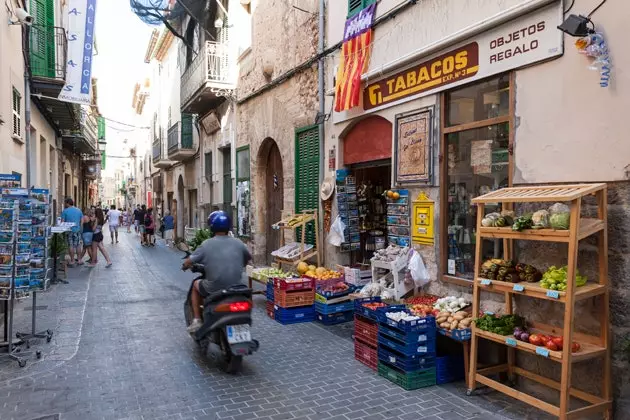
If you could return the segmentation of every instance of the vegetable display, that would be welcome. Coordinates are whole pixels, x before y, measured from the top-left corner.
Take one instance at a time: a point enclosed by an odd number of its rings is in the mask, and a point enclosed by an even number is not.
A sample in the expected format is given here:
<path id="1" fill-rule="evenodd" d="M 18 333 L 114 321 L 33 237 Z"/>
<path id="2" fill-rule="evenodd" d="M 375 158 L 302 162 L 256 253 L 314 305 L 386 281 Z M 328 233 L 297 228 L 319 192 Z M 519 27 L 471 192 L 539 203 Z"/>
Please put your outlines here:
<path id="1" fill-rule="evenodd" d="M 533 227 L 533 224 L 532 217 L 528 215 L 524 215 L 526 216 L 520 216 L 515 219 L 511 229 L 514 231 L 521 231 L 525 229 L 529 229 Z"/>
<path id="2" fill-rule="evenodd" d="M 549 219 L 550 215 L 548 211 L 543 209 L 543 210 L 536 211 L 532 216 L 533 229 L 534 228 L 549 228 L 550 226 Z"/>
<path id="3" fill-rule="evenodd" d="M 563 337 L 548 335 L 537 333 L 531 333 L 524 327 L 515 327 L 513 334 L 517 340 L 529 343 L 536 346 L 541 346 L 553 351 L 562 351 L 564 347 Z M 576 342 L 572 342 L 571 349 L 572 353 L 578 352 L 581 348 L 580 344 Z"/>
<path id="4" fill-rule="evenodd" d="M 452 312 L 457 312 L 466 307 L 469 306 L 470 303 L 463 298 L 459 298 L 452 296 L 447 297 L 438 299 L 434 304 L 434 308 L 440 311 L 444 311 L 454 313 Z"/>
<path id="5" fill-rule="evenodd" d="M 391 319 L 397 322 L 403 321 L 412 321 L 420 319 L 420 317 L 412 315 L 404 311 L 399 311 L 401 312 L 388 312 L 385 314 L 387 318 Z"/>
<path id="6" fill-rule="evenodd" d="M 540 281 L 542 278 L 542 273 L 538 269 L 531 265 L 519 263 L 515 265 L 515 269 L 518 274 L 519 281 L 523 281 L 532 283 Z"/>
<path id="7" fill-rule="evenodd" d="M 436 323 L 437 327 L 450 331 L 457 329 L 463 329 L 470 328 L 473 319 L 471 315 L 465 311 L 460 311 L 453 313 L 446 311 L 441 311 L 436 316 Z"/>
<path id="8" fill-rule="evenodd" d="M 265 268 L 258 270 L 258 274 L 263 277 L 272 278 L 289 278 L 294 277 L 294 274 L 286 272 L 285 273 L 282 269 L 276 268 Z"/>
<path id="9" fill-rule="evenodd" d="M 505 210 L 500 213 L 495 212 L 487 214 L 482 220 L 482 226 L 487 227 L 503 227 L 512 226 L 514 219 L 514 211 Z"/>
<path id="10" fill-rule="evenodd" d="M 483 278 L 494 280 L 513 282 L 518 282 L 519 280 L 518 274 L 513 262 L 509 260 L 497 259 L 490 259 L 483 263 L 479 275 Z"/>
<path id="11" fill-rule="evenodd" d="M 558 268 L 554 266 L 549 267 L 547 271 L 542 275 L 542 279 L 540 282 L 540 286 L 546 289 L 562 291 L 565 291 L 567 287 L 567 270 L 568 268 L 565 264 L 565 266 Z M 583 286 L 587 283 L 587 278 L 579 274 L 579 271 L 576 267 L 575 278 L 575 283 L 577 287 Z"/>
<path id="12" fill-rule="evenodd" d="M 505 336 L 513 334 L 515 327 L 520 327 L 524 326 L 524 321 L 519 315 L 509 315 L 495 316 L 490 314 L 486 314 L 481 317 L 474 320 L 476 327 L 482 330 Z"/>

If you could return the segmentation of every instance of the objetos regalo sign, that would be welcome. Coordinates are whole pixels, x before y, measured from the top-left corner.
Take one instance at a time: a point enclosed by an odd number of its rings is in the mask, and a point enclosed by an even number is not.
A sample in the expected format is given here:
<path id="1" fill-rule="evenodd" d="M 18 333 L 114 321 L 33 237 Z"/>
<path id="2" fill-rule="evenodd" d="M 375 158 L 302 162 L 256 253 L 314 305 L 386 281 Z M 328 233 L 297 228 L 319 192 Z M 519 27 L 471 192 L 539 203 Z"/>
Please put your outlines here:
<path id="1" fill-rule="evenodd" d="M 562 32 L 555 28 L 562 20 L 561 3 L 548 6 L 528 15 L 501 25 L 455 46 L 405 70 L 367 85 L 363 92 L 363 108 L 367 110 L 391 104 L 403 99 L 432 94 L 453 87 L 559 56 L 563 54 Z"/>
<path id="2" fill-rule="evenodd" d="M 93 53 L 96 0 L 68 0 L 68 29 L 67 38 L 68 46 L 66 80 L 64 86 L 58 98 L 63 101 L 87 105 L 91 104 L 92 59 Z"/>

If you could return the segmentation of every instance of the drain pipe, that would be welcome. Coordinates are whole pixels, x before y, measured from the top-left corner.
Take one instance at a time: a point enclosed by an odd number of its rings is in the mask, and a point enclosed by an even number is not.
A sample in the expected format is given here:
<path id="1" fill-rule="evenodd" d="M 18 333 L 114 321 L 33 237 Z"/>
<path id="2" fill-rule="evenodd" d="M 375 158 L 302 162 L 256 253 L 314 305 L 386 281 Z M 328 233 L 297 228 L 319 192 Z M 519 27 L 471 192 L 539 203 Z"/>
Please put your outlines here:
<path id="1" fill-rule="evenodd" d="M 318 68 L 318 91 L 319 115 L 322 120 L 318 125 L 319 149 L 320 158 L 319 161 L 319 184 L 321 185 L 324 179 L 325 161 L 325 130 L 324 126 L 325 104 L 325 75 L 324 71 L 325 57 L 322 54 L 324 50 L 325 42 L 325 0 L 319 0 L 318 45 L 318 54 L 322 55 L 319 59 Z M 318 213 L 319 223 L 322 233 L 321 238 L 325 238 L 325 233 L 323 227 L 323 208 L 322 201 L 318 199 L 319 206 Z M 324 248 L 320 239 L 319 252 L 323 263 L 325 263 L 325 255 Z"/>

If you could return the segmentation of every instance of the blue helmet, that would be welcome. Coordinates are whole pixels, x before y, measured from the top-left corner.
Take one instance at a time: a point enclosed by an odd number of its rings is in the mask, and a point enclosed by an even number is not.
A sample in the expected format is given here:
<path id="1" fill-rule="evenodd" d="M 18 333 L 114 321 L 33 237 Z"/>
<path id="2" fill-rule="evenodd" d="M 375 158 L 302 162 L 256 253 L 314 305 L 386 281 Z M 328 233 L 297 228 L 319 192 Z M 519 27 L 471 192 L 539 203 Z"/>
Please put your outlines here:
<path id="1" fill-rule="evenodd" d="M 219 210 L 215 210 L 217 211 L 213 211 L 208 217 L 207 222 L 209 228 L 210 228 L 214 219 L 220 212 Z"/>
<path id="2" fill-rule="evenodd" d="M 232 227 L 231 219 L 227 213 L 223 211 L 217 211 L 213 212 L 209 218 L 210 225 L 210 229 L 212 233 L 226 233 L 230 231 Z M 212 216 L 214 213 L 214 217 Z"/>

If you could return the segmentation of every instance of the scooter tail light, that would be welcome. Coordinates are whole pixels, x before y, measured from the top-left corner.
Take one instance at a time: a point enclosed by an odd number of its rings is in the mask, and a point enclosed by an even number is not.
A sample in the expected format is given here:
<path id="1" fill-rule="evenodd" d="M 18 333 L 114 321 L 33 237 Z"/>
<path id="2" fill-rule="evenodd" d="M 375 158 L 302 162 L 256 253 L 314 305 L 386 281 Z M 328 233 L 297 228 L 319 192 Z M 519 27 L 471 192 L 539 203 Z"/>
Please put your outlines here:
<path id="1" fill-rule="evenodd" d="M 244 301 L 240 302 L 236 302 L 221 304 L 215 308 L 215 312 L 244 312 L 248 311 L 252 309 L 252 303 L 249 301 Z"/>

